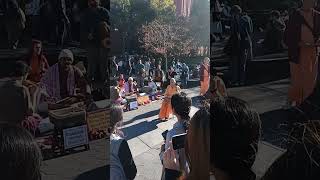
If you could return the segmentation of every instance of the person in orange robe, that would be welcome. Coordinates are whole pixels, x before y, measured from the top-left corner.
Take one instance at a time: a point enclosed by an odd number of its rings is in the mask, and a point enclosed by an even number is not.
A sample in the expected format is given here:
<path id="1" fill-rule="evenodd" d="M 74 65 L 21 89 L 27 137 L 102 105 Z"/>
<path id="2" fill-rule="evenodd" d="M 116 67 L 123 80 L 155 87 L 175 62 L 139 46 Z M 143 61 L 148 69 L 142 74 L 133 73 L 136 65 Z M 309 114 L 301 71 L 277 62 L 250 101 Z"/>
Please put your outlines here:
<path id="1" fill-rule="evenodd" d="M 176 81 L 173 77 L 170 81 L 170 85 L 168 86 L 164 95 L 165 97 L 161 107 L 159 115 L 159 119 L 163 121 L 167 121 L 172 113 L 171 101 L 171 97 L 175 94 L 180 92 L 180 88 L 176 83 Z"/>
<path id="2" fill-rule="evenodd" d="M 40 82 L 40 80 L 45 72 L 48 70 L 49 66 L 49 65 L 46 58 L 43 54 L 41 41 L 35 40 L 33 40 L 32 45 L 32 49 L 30 50 L 30 54 L 27 60 L 27 64 L 31 67 L 31 70 L 29 74 L 28 79 L 29 80 L 36 83 Z"/>
<path id="3" fill-rule="evenodd" d="M 288 46 L 288 50 L 290 65 L 291 81 L 291 85 L 289 89 L 288 96 L 288 103 L 286 107 L 294 106 L 298 106 L 309 96 L 313 93 L 315 87 L 318 71 L 318 63 L 317 50 L 316 43 L 318 39 L 315 35 L 320 33 L 316 32 L 317 28 L 314 23 L 315 17 L 317 16 L 313 10 L 314 4 L 314 0 L 304 0 L 301 9 L 297 9 L 289 18 L 288 27 L 286 37 L 286 43 Z"/>
<path id="4" fill-rule="evenodd" d="M 207 57 L 206 57 L 201 65 L 200 70 L 200 94 L 201 96 L 205 94 L 208 90 L 210 81 L 210 59 Z"/>
<path id="5" fill-rule="evenodd" d="M 210 84 L 209 89 L 205 95 L 204 95 L 206 99 L 213 100 L 214 98 L 221 97 L 227 97 L 227 90 L 224 82 L 219 76 L 215 70 L 214 69 L 212 75 L 211 73 Z"/>

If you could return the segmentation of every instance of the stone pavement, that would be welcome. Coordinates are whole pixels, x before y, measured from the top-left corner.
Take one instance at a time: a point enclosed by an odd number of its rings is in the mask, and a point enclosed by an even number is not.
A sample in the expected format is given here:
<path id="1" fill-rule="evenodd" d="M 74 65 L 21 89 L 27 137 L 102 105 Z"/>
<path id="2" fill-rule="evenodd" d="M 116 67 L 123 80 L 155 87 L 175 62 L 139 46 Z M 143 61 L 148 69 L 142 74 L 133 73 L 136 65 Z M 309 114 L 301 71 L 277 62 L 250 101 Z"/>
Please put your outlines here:
<path id="1" fill-rule="evenodd" d="M 62 157 L 55 159 L 44 161 L 42 164 L 42 168 L 43 180 L 102 180 L 106 180 L 106 174 L 107 170 L 106 167 L 107 157 L 106 144 L 107 140 L 103 139 L 101 140 L 94 141 L 90 143 L 90 150 L 83 152 Z"/>
<path id="2" fill-rule="evenodd" d="M 131 111 L 124 114 L 124 125 L 122 129 L 125 135 L 134 158 L 135 163 L 137 167 L 137 173 L 136 180 L 156 180 L 161 178 L 162 166 L 161 162 L 159 158 L 160 147 L 163 142 L 163 136 L 160 134 L 166 130 L 171 129 L 176 120 L 172 119 L 166 122 L 161 122 L 157 120 L 160 107 L 162 101 L 157 101 L 152 103 L 145 106 L 141 106 L 138 110 Z M 190 114 L 192 115 L 196 112 L 197 108 L 196 98 L 199 94 L 199 87 L 195 88 L 189 89 L 183 91 L 187 93 L 189 97 L 193 98 L 193 106 Z"/>
<path id="3" fill-rule="evenodd" d="M 262 123 L 262 138 L 263 142 L 260 143 L 259 149 L 253 170 L 257 175 L 258 179 L 262 177 L 263 175 L 271 166 L 286 150 L 279 148 L 285 140 L 285 135 L 288 131 L 280 125 L 286 124 L 288 120 L 288 112 L 280 108 L 286 103 L 289 80 L 286 79 L 278 81 L 250 86 L 245 87 L 233 88 L 228 89 L 229 95 L 242 99 L 246 101 L 255 109 L 259 112 Z"/>
<path id="4" fill-rule="evenodd" d="M 242 99 L 246 101 L 254 108 L 260 113 L 260 117 L 262 122 L 262 139 L 274 145 L 282 147 L 284 141 L 285 143 L 285 135 L 287 131 L 284 126 L 287 124 L 288 118 L 289 113 L 281 108 L 286 102 L 289 83 L 288 79 L 283 80 L 277 81 L 267 83 L 244 87 L 236 88 L 232 88 L 228 89 L 229 95 L 237 97 Z"/>
<path id="5" fill-rule="evenodd" d="M 166 122 L 161 122 L 157 121 L 157 117 L 161 103 L 161 100 L 148 105 L 139 107 L 137 110 L 124 113 L 124 125 L 123 130 L 132 152 L 138 171 L 136 180 L 155 180 L 160 179 L 161 175 L 162 167 L 159 157 L 160 147 L 163 141 L 161 134 L 164 131 L 171 128 L 176 120 L 170 120 Z M 247 101 L 252 106 L 261 114 L 262 124 L 262 139 L 273 145 L 280 146 L 281 142 L 279 135 L 283 130 L 279 125 L 286 122 L 286 112 L 281 110 L 281 106 L 286 102 L 289 80 L 279 81 L 245 87 L 234 88 L 228 89 L 229 95 L 237 97 Z M 106 140 L 98 140 L 90 143 L 91 147 L 90 151 L 83 152 L 43 162 L 42 171 L 44 180 L 100 180 L 106 180 L 106 172 L 107 150 L 106 152 L 107 145 Z M 263 172 L 274 159 L 280 154 L 277 150 L 278 149 L 268 145 L 264 149 L 260 151 L 258 157 L 259 161 L 256 162 L 257 172 Z M 193 88 L 184 91 L 191 97 L 193 97 L 193 103 L 192 114 L 196 112 L 197 108 L 196 98 L 199 93 L 199 88 Z"/>

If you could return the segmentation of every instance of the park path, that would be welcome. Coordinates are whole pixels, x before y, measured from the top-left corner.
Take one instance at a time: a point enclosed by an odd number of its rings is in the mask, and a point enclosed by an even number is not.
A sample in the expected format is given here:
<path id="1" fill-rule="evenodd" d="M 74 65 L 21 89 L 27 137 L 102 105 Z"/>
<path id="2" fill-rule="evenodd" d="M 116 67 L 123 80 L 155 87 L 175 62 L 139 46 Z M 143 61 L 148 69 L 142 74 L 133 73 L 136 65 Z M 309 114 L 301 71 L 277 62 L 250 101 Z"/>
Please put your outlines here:
<path id="1" fill-rule="evenodd" d="M 138 110 L 131 111 L 124 113 L 124 125 L 122 129 L 125 135 L 132 153 L 135 163 L 137 167 L 137 175 L 135 180 L 155 180 L 160 179 L 162 170 L 162 165 L 159 158 L 160 147 L 163 142 L 163 138 L 161 133 L 172 128 L 173 125 L 176 121 L 175 117 L 166 122 L 161 122 L 157 120 L 159 111 L 162 101 L 156 101 L 152 103 L 145 106 L 140 106 Z M 199 87 L 195 88 L 187 89 L 182 91 L 188 94 L 188 96 L 192 98 L 193 104 L 190 115 L 193 115 L 197 111 L 199 91 Z"/>

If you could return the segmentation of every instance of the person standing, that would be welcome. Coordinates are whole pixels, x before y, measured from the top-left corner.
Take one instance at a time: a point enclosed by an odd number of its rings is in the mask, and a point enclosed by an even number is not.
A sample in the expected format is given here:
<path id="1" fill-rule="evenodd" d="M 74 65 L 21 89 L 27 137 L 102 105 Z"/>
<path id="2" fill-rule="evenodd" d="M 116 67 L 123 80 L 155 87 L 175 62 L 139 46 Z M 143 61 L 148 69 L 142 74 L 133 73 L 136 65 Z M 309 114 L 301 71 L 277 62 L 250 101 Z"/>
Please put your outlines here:
<path id="1" fill-rule="evenodd" d="M 150 71 L 151 61 L 149 57 L 145 63 L 145 70 L 146 76 L 150 76 Z"/>
<path id="2" fill-rule="evenodd" d="M 231 30 L 231 35 L 229 43 L 231 43 L 232 68 L 232 73 L 233 79 L 232 77 L 233 84 L 237 86 L 240 84 L 240 85 L 244 85 L 246 80 L 247 61 L 251 59 L 253 55 L 252 54 L 252 44 L 251 35 L 253 32 L 253 27 L 251 18 L 245 13 L 242 13 L 242 10 L 240 6 L 236 5 L 234 5 L 232 10 L 233 16 Z"/>
<path id="3" fill-rule="evenodd" d="M 181 78 L 182 88 L 187 88 L 189 77 L 189 68 L 186 63 L 183 63 L 182 68 L 181 74 Z"/>
<path id="4" fill-rule="evenodd" d="M 209 87 L 210 75 L 210 59 L 207 57 L 206 57 L 200 67 L 200 94 L 201 96 L 205 94 L 207 91 Z"/>
<path id="5" fill-rule="evenodd" d="M 109 25 L 109 11 L 106 9 L 100 6 L 100 0 L 88 0 L 88 4 L 89 8 L 82 14 L 80 26 L 81 26 L 81 37 L 82 45 L 86 48 L 87 52 L 88 62 L 88 76 L 91 81 L 97 79 L 96 75 L 96 71 L 99 66 L 100 78 L 104 81 L 106 78 L 106 72 L 107 58 L 108 48 L 103 47 L 100 37 L 100 29 L 101 23 L 105 22 Z"/>
<path id="6" fill-rule="evenodd" d="M 314 0 L 304 0 L 301 8 L 297 9 L 290 15 L 289 19 L 288 26 L 285 37 L 285 41 L 288 47 L 288 54 L 290 63 L 290 67 L 291 83 L 288 94 L 288 101 L 286 107 L 297 106 L 301 104 L 307 97 L 311 95 L 314 90 L 318 73 L 318 66 L 317 49 L 314 43 L 318 42 L 318 36 L 319 32 L 315 31 L 320 29 L 317 27 L 318 23 L 314 23 L 317 16 L 313 11 L 314 4 Z"/>
<path id="7" fill-rule="evenodd" d="M 159 120 L 163 121 L 167 121 L 172 113 L 171 99 L 174 94 L 179 93 L 180 93 L 181 89 L 180 88 L 177 84 L 175 79 L 173 77 L 170 81 L 170 86 L 169 84 L 164 95 L 165 97 L 160 110 L 159 115 Z"/>
<path id="8" fill-rule="evenodd" d="M 123 121 L 123 110 L 121 106 L 114 105 L 111 107 L 110 114 L 110 120 L 111 120 L 109 129 L 108 129 L 110 133 L 110 179 L 118 179 L 125 180 L 123 179 L 131 180 L 135 179 L 137 173 L 137 169 L 130 149 L 128 144 L 124 137 L 123 133 L 119 128 L 121 125 Z"/>
<path id="9" fill-rule="evenodd" d="M 154 76 L 154 72 L 156 69 L 156 63 L 155 59 L 152 59 L 151 63 L 150 64 L 150 69 L 149 74 L 150 76 Z"/>
<path id="10" fill-rule="evenodd" d="M 281 15 L 279 11 L 272 11 L 271 14 L 270 22 L 267 25 L 266 32 L 266 36 L 265 40 L 264 45 L 267 51 L 267 53 L 276 53 L 282 50 L 283 50 L 283 36 L 286 26 L 284 22 L 281 18 Z"/>
<path id="11" fill-rule="evenodd" d="M 153 75 L 154 73 L 154 78 L 155 82 L 157 82 L 161 84 L 160 87 L 163 87 L 164 77 L 165 74 L 164 73 L 162 69 L 161 70 L 161 65 L 156 66 L 159 67 L 154 71 Z"/>
<path id="12" fill-rule="evenodd" d="M 119 73 L 120 74 L 118 65 L 116 61 L 116 56 L 113 56 L 112 62 L 111 66 L 112 64 L 111 71 L 112 77 L 116 77 Z"/>
<path id="13" fill-rule="evenodd" d="M 221 20 L 222 8 L 218 0 L 215 0 L 213 4 L 212 20 L 211 29 L 213 35 L 219 37 L 220 42 L 222 39 L 223 41 L 223 35 L 222 37 L 223 29 Z"/>
<path id="14" fill-rule="evenodd" d="M 4 2 L 5 7 L 4 12 L 5 25 L 8 36 L 8 47 L 11 49 L 16 49 L 18 46 L 20 38 L 25 28 L 26 18 L 24 13 L 20 7 L 16 0 L 8 0 Z"/>
<path id="15" fill-rule="evenodd" d="M 136 71 L 137 75 L 138 85 L 139 88 L 143 88 L 144 86 L 145 71 L 145 67 L 143 63 L 142 62 L 141 58 L 138 62 L 138 64 L 136 66 Z"/>

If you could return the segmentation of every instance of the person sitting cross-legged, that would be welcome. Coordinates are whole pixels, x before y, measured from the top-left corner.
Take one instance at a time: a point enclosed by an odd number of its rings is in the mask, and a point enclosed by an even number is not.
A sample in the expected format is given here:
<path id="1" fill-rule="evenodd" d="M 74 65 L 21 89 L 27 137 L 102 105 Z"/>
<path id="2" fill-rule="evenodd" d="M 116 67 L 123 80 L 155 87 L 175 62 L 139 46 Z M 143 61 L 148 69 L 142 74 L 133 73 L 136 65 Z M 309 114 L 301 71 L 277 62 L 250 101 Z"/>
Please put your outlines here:
<path id="1" fill-rule="evenodd" d="M 59 108 L 60 106 L 64 107 L 78 102 L 86 100 L 87 97 L 90 97 L 91 90 L 84 76 L 80 70 L 73 65 L 72 66 L 74 59 L 73 54 L 69 49 L 65 49 L 60 52 L 59 57 L 59 61 L 54 65 L 50 67 L 40 82 L 40 88 L 45 90 L 48 96 L 47 99 L 49 106 L 51 105 L 52 109 Z M 61 106 L 58 102 L 60 101 L 65 99 Z"/>
<path id="2" fill-rule="evenodd" d="M 124 90 L 125 96 L 129 96 L 134 95 L 139 91 L 135 82 L 134 82 L 132 77 L 130 77 L 128 78 L 128 82 L 126 82 L 124 86 Z"/>

